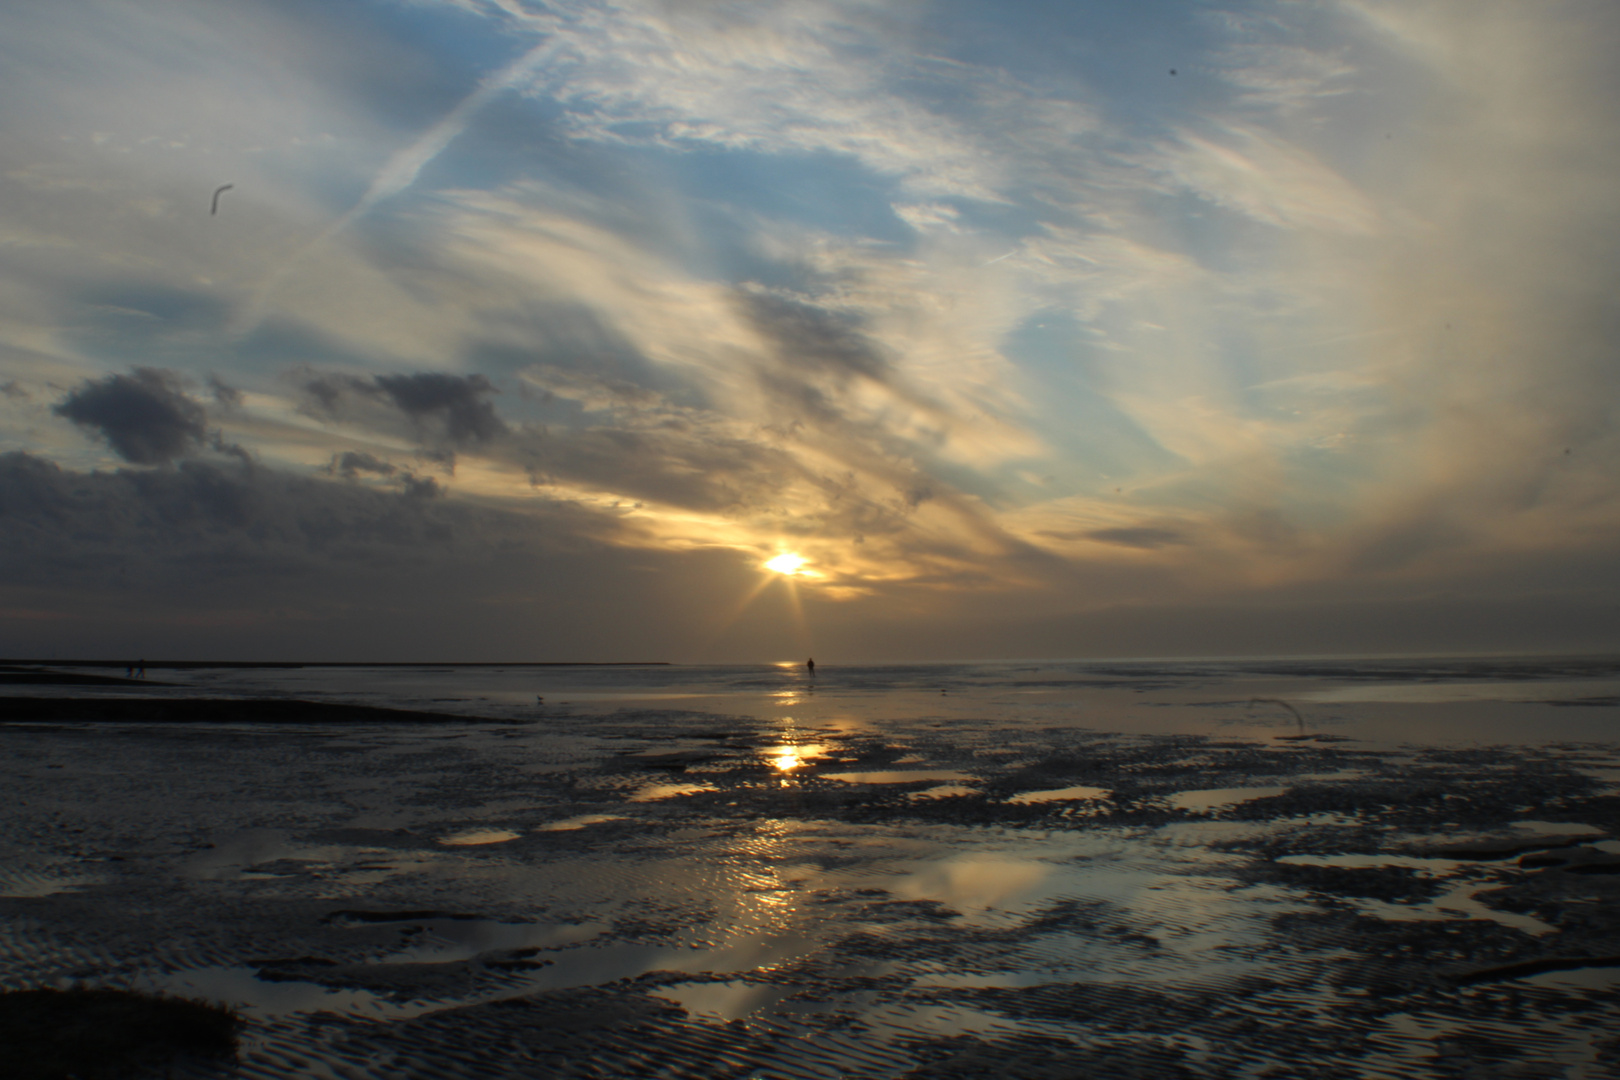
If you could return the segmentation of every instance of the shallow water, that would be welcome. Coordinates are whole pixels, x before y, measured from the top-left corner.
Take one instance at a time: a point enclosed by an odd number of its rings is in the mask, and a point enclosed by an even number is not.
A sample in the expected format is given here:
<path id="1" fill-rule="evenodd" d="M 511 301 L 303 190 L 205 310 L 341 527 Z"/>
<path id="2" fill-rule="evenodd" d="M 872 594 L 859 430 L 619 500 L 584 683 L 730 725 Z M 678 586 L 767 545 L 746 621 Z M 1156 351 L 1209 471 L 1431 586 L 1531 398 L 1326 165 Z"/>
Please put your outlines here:
<path id="1" fill-rule="evenodd" d="M 1474 977 L 1530 958 L 1620 955 L 1620 797 L 1601 764 L 1620 760 L 1617 668 L 1606 660 L 942 665 L 819 671 L 813 684 L 799 668 L 366 668 L 182 672 L 165 694 L 258 694 L 391 705 L 478 718 L 443 726 L 1 725 L 10 800 L 0 811 L 0 941 L 7 987 L 78 980 L 168 989 L 237 1003 L 253 1021 L 237 1075 L 1101 1076 L 1452 1075 L 1599 1076 L 1620 1050 L 1620 983 L 1612 967 Z"/>

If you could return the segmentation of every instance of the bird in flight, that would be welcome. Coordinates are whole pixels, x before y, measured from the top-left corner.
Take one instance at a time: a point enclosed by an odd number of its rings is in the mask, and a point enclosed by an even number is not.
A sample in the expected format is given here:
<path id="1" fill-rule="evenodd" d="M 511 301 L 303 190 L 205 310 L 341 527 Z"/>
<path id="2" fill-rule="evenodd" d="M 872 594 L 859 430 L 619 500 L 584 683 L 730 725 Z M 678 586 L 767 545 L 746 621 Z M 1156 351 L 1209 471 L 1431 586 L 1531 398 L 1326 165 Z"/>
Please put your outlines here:
<path id="1" fill-rule="evenodd" d="M 211 212 L 211 216 L 217 215 L 220 197 L 223 193 L 234 188 L 234 183 L 228 183 L 221 186 L 215 190 L 212 197 Z"/>

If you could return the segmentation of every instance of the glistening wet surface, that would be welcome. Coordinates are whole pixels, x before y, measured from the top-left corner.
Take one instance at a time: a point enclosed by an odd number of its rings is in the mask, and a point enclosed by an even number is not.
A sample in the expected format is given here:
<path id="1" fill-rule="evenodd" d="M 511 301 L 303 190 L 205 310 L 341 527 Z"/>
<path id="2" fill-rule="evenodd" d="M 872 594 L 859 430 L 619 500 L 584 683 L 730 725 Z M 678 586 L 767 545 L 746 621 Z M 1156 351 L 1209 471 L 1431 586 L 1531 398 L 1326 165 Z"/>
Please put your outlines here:
<path id="1" fill-rule="evenodd" d="M 1183 1077 L 1604 1077 L 1620 1054 L 1620 800 L 1591 762 L 1615 760 L 1618 739 L 1593 738 L 1605 710 L 1518 703 L 1519 742 L 1459 739 L 1456 714 L 1441 714 L 1432 744 L 1415 738 L 1413 703 L 1311 704 L 1289 688 L 1157 670 L 1082 690 L 1075 714 L 1022 705 L 939 706 L 930 699 L 764 684 L 774 704 L 731 710 L 600 708 L 437 728 L 2 724 L 10 799 L 0 811 L 0 938 L 6 987 L 75 981 L 157 988 L 239 1003 L 252 1022 L 237 1067 L 180 1066 L 176 1076 Z M 945 696 L 1039 700 L 1051 687 L 981 684 Z M 1571 715 L 1564 732 L 1548 732 L 1549 715 Z M 1262 698 L 1296 702 L 1300 718 Z"/>

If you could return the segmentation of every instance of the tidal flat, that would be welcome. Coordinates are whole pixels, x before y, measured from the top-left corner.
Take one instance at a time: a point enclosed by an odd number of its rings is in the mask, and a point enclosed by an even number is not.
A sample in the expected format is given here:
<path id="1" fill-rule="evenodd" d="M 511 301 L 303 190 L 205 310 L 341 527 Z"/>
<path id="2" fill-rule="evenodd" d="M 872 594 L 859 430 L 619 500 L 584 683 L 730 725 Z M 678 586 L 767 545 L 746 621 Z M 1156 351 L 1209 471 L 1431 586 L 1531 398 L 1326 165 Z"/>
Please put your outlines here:
<path id="1" fill-rule="evenodd" d="M 174 1077 L 1287 1077 L 1620 1077 L 1620 716 L 1609 662 L 1488 664 L 961 665 L 804 673 L 788 667 L 615 672 L 406 670 L 306 673 L 164 672 L 165 687 L 30 687 L 53 703 L 0 716 L 7 798 L 0 807 L 0 990 L 78 985 L 151 991 L 231 1005 L 244 1019 L 235 1061 L 177 1061 Z"/>

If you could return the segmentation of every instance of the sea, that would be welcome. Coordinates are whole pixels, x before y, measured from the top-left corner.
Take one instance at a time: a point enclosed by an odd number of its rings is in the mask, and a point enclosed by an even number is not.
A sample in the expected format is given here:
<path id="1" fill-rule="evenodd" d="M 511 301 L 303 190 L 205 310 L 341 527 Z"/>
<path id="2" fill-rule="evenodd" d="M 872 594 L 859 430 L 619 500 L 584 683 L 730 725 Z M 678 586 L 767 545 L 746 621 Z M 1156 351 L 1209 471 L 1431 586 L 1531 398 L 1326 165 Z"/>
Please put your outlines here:
<path id="1" fill-rule="evenodd" d="M 0 809 L 0 987 L 93 983 L 226 1002 L 247 1021 L 236 1060 L 176 1062 L 174 1076 L 1281 1077 L 1611 1077 L 1620 1069 L 1620 657 L 1564 656 L 958 662 L 930 664 L 583 665 L 547 664 L 147 665 L 145 684 L 33 684 L 13 692 L 83 701 L 83 718 L 0 723 L 9 798 Z M 118 697 L 282 700 L 279 722 L 109 721 L 95 703 Z M 399 709 L 367 723 L 322 721 L 300 701 Z M 108 674 L 106 667 L 56 665 L 64 674 Z"/>
<path id="2" fill-rule="evenodd" d="M 748 665 L 620 664 L 336 664 L 167 667 L 150 664 L 150 677 L 177 681 L 171 693 L 311 699 L 505 718 L 527 722 L 659 708 L 783 721 L 797 717 L 870 721 L 926 714 L 996 727 L 1049 723 L 1144 733 L 1216 733 L 1244 727 L 1263 732 L 1280 721 L 1358 738 L 1452 743 L 1603 734 L 1612 730 L 1613 708 L 1620 705 L 1620 658 L 1606 656 L 1493 657 L 1157 659 L 1093 661 L 993 661 L 866 665 L 821 664 L 813 673 L 800 661 Z"/>

